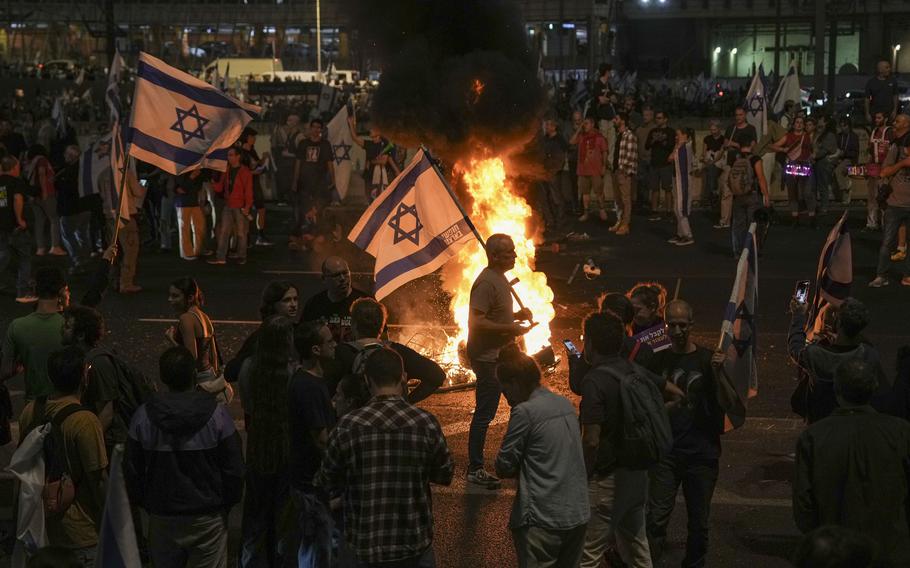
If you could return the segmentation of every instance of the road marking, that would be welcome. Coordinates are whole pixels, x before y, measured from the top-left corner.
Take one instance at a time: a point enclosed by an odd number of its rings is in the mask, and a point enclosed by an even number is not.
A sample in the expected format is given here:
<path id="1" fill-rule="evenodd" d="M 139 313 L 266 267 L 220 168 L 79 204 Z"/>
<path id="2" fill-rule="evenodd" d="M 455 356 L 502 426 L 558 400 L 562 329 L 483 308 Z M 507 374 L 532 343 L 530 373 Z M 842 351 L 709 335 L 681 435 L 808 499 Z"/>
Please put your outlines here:
<path id="1" fill-rule="evenodd" d="M 426 329 L 431 330 L 454 331 L 458 330 L 457 326 L 451 325 L 437 325 L 415 324 L 386 324 L 389 329 Z M 215 324 L 254 326 L 259 326 L 262 322 L 258 320 L 221 320 L 215 319 L 210 321 Z M 138 318 L 137 321 L 145 323 L 176 323 L 177 320 L 168 318 Z"/>

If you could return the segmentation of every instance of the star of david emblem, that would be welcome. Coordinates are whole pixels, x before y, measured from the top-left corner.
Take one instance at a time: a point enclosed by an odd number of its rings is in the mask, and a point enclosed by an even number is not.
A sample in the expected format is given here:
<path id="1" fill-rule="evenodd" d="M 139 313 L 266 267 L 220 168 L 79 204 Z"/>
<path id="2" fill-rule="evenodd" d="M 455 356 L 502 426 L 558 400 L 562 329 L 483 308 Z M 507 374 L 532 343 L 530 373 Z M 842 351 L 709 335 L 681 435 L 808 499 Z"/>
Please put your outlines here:
<path id="1" fill-rule="evenodd" d="M 754 94 L 747 102 L 747 109 L 754 117 L 761 111 L 763 107 L 764 99 L 763 95 L 759 94 Z"/>
<path id="2" fill-rule="evenodd" d="M 340 165 L 344 160 L 351 161 L 350 153 L 352 146 L 343 142 L 339 144 L 333 145 L 333 157 L 335 161 L 336 165 Z"/>
<path id="3" fill-rule="evenodd" d="M 388 225 L 394 230 L 393 244 L 397 244 L 405 240 L 411 241 L 414 245 L 419 245 L 419 232 L 423 227 L 417 213 L 416 205 L 407 205 L 400 203 L 396 212 L 389 221 Z M 413 222 L 409 219 L 413 216 Z"/>
<path id="4" fill-rule="evenodd" d="M 188 110 L 176 108 L 177 120 L 170 129 L 177 132 L 181 135 L 183 143 L 185 144 L 194 138 L 205 140 L 203 128 L 211 121 L 200 115 L 196 105 L 194 105 Z M 195 129 L 188 130 L 185 126 L 184 122 L 190 118 L 195 119 L 196 125 Z"/>

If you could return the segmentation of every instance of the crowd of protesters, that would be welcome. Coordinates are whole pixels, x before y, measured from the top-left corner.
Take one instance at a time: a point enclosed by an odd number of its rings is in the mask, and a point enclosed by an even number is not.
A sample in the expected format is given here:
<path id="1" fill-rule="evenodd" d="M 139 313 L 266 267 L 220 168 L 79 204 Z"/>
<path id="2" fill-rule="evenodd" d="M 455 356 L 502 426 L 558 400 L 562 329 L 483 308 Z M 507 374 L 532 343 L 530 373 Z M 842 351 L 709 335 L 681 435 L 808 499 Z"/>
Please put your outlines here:
<path id="1" fill-rule="evenodd" d="M 439 363 L 386 337 L 387 308 L 352 285 L 347 261 L 329 256 L 320 267 L 325 289 L 303 303 L 292 281 L 270 282 L 261 293 L 261 325 L 232 357 L 222 352 L 200 283 L 188 276 L 171 282 L 167 297 L 179 320 L 165 333 L 172 346 L 159 356 L 157 383 L 105 345 L 105 318 L 95 309 L 107 284 L 124 294 L 136 292 L 136 260 L 141 238 L 135 219 L 117 232 L 111 188 L 79 196 L 79 147 L 67 144 L 57 157 L 4 122 L 0 127 L 0 264 L 17 257 L 17 301 L 36 304 L 33 314 L 12 321 L 3 340 L 0 382 L 24 372 L 26 405 L 19 418 L 20 441 L 44 423 L 60 431 L 66 478 L 55 479 L 61 496 L 45 522 L 51 548 L 32 552 L 57 564 L 94 565 L 110 462 L 120 450 L 140 549 L 155 566 L 226 566 L 229 511 L 242 502 L 240 566 L 433 567 L 434 523 L 430 484 L 452 484 L 456 467 L 437 417 L 414 405 L 436 392 L 446 377 Z M 546 387 L 537 363 L 517 347 L 534 316 L 526 308 L 514 313 L 507 272 L 515 266 L 515 245 L 508 235 L 491 235 L 486 242 L 488 265 L 472 287 L 466 355 L 477 378 L 465 482 L 491 491 L 501 487 L 501 478 L 517 478 L 518 490 L 509 522 L 520 566 L 654 565 L 662 557 L 680 486 L 688 519 L 684 566 L 705 566 L 708 559 L 711 503 L 720 470 L 725 414 L 733 405 L 723 354 L 695 343 L 693 306 L 649 282 L 599 298 L 599 308 L 578 323 L 585 342 L 580 354 L 569 356 L 569 387 L 580 399 L 579 407 Z M 691 245 L 691 175 L 700 170 L 736 254 L 756 212 L 769 205 L 769 181 L 780 166 L 791 202 L 793 225 L 825 214 L 831 198 L 850 196 L 840 184 L 859 161 L 859 143 L 849 121 L 803 116 L 794 102 L 761 140 L 738 108 L 728 129 L 715 123 L 701 142 L 687 128 L 672 129 L 668 110 L 617 97 L 609 88 L 609 69 L 604 67 L 587 114 L 576 112 L 566 137 L 557 119 L 546 120 L 540 144 L 548 179 L 539 184 L 538 208 L 552 230 L 576 213 L 580 222 L 608 222 L 615 235 L 629 235 L 636 203 L 656 222 L 673 210 L 676 246 Z M 857 566 L 900 561 L 910 553 L 907 466 L 910 460 L 910 353 L 902 349 L 896 377 L 862 333 L 870 325 L 868 309 L 856 299 L 826 313 L 826 327 L 806 341 L 806 305 L 793 301 L 788 350 L 803 376 L 791 405 L 810 424 L 797 441 L 793 509 L 797 527 L 807 534 L 794 562 L 813 567 L 827 554 L 852 554 Z M 294 247 L 308 250 L 321 238 L 337 238 L 337 227 L 324 214 L 333 201 L 332 162 L 322 120 L 290 112 L 273 135 L 270 156 L 255 152 L 256 130 L 246 129 L 228 155 L 228 170 L 169 176 L 147 171 L 127 180 L 133 214 L 146 210 L 150 243 L 170 250 L 175 219 L 181 259 L 244 264 L 249 249 L 272 244 L 260 179 L 270 159 L 279 162 L 278 198 L 296 202 Z M 910 211 L 910 117 L 899 113 L 886 92 L 870 96 L 870 154 L 882 177 L 868 175 L 868 230 L 885 229 L 874 287 L 887 284 L 891 260 L 902 260 L 898 234 Z M 32 255 L 68 255 L 72 275 L 88 270 L 90 256 L 117 257 L 118 276 L 100 271 L 82 302 L 72 303 L 64 271 L 45 266 L 31 274 Z M 352 119 L 353 140 L 367 151 L 372 198 L 399 170 L 378 130 L 361 137 Z M 511 408 L 508 426 L 491 468 L 485 462 L 486 437 L 503 395 Z M 671 345 L 656 353 L 633 335 L 664 325 Z M 245 447 L 228 407 L 236 396 L 242 404 Z M 619 205 L 608 213 L 604 184 L 612 186 Z M 12 440 L 9 409 L 0 435 Z M 889 70 L 880 64 L 878 80 L 888 83 Z M 648 426 L 631 436 L 630 421 Z M 851 550 L 830 550 L 834 540 Z"/>

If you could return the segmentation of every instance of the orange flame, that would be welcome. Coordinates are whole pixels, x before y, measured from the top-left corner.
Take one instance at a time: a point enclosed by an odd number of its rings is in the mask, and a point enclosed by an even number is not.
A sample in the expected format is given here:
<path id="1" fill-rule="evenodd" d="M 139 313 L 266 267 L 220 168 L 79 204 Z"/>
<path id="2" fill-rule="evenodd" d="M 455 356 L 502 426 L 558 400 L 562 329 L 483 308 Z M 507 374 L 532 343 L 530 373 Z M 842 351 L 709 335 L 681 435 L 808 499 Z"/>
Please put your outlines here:
<path id="1" fill-rule="evenodd" d="M 515 244 L 517 256 L 515 268 L 506 276 L 510 278 L 516 277 L 520 280 L 515 286 L 515 290 L 538 324 L 525 337 L 526 352 L 533 354 L 550 345 L 550 322 L 556 317 L 553 304 L 554 295 L 547 283 L 546 274 L 535 271 L 535 245 L 526 227 L 526 221 L 532 214 L 532 209 L 524 199 L 516 195 L 506 180 L 504 163 L 498 158 L 479 160 L 472 160 L 463 175 L 469 191 L 473 198 L 471 218 L 484 238 L 496 233 L 511 235 Z M 471 244 L 462 251 L 457 260 L 457 266 L 446 271 L 444 287 L 453 295 L 451 305 L 459 333 L 450 338 L 444 357 L 447 363 L 457 363 L 457 345 L 467 339 L 470 290 L 475 279 L 487 264 L 486 252 L 477 244 Z"/>
<path id="2" fill-rule="evenodd" d="M 472 104 L 476 104 L 483 93 L 485 85 L 480 79 L 474 79 L 471 88 L 471 94 L 472 92 L 471 100 Z"/>

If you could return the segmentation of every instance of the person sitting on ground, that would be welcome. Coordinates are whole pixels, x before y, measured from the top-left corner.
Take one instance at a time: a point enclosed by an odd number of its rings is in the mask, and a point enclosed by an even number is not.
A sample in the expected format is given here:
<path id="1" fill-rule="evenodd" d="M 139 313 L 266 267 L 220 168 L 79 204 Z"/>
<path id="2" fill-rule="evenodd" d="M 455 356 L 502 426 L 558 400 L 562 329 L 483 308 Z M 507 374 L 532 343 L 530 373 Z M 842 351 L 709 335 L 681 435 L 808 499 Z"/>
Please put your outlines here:
<path id="1" fill-rule="evenodd" d="M 834 383 L 835 370 L 845 361 L 856 359 L 865 361 L 874 369 L 879 384 L 875 404 L 883 411 L 887 406 L 891 383 L 884 372 L 878 350 L 866 340 L 862 333 L 869 323 L 870 314 L 868 309 L 861 301 L 848 297 L 837 310 L 835 323 L 836 336 L 833 342 L 807 342 L 806 325 L 809 304 L 792 300 L 790 307 L 792 316 L 788 338 L 788 350 L 791 358 L 808 377 L 811 385 L 806 402 L 806 421 L 811 424 L 829 416 L 837 407 Z"/>
<path id="2" fill-rule="evenodd" d="M 512 409 L 507 430 L 496 458 L 495 471 L 500 478 L 518 478 L 518 489 L 509 523 L 515 544 L 520 568 L 543 566 L 577 566 L 580 561 L 590 509 L 579 425 L 573 404 L 540 384 L 541 372 L 535 361 L 515 348 L 506 348 L 501 354 L 496 369 L 496 375 Z"/>
<path id="3" fill-rule="evenodd" d="M 240 437 L 229 411 L 210 394 L 196 389 L 196 359 L 184 346 L 175 346 L 164 352 L 159 359 L 160 379 L 169 391 L 156 394 L 138 409 L 131 421 L 124 463 L 124 475 L 130 501 L 139 504 L 148 514 L 149 553 L 154 566 L 226 566 L 227 559 L 228 516 L 232 507 L 240 501 L 243 489 L 243 462 Z"/>
<path id="4" fill-rule="evenodd" d="M 322 278 L 326 289 L 309 298 L 304 306 L 302 314 L 302 321 L 310 321 L 323 320 L 330 329 L 336 342 L 341 343 L 353 340 L 351 329 L 351 306 L 355 300 L 370 296 L 365 293 L 352 287 L 351 272 L 349 265 L 343 258 L 332 256 L 325 259 L 321 266 Z"/>
<path id="5" fill-rule="evenodd" d="M 47 516 L 45 522 L 49 544 L 71 550 L 84 566 L 93 566 L 105 499 L 104 487 L 108 460 L 100 421 L 94 414 L 80 404 L 80 400 L 85 389 L 87 376 L 83 350 L 76 346 L 70 346 L 51 352 L 47 359 L 47 371 L 53 389 L 49 396 L 42 396 L 27 404 L 20 415 L 19 423 L 22 427 L 22 439 L 35 428 L 49 422 L 53 423 L 52 428 L 61 428 L 65 457 L 66 469 L 75 486 L 75 498 L 63 514 Z"/>
<path id="6" fill-rule="evenodd" d="M 415 404 L 433 394 L 443 383 L 446 377 L 445 371 L 435 362 L 402 344 L 380 339 L 385 331 L 387 317 L 386 306 L 371 298 L 360 298 L 351 305 L 351 326 L 354 340 L 340 345 L 335 351 L 335 373 L 341 373 L 329 378 L 329 392 L 334 392 L 342 376 L 349 374 L 362 374 L 362 369 L 366 359 L 374 349 L 384 346 L 391 348 L 402 357 L 406 374 L 409 380 L 418 380 L 420 384 L 407 395 L 409 402 Z"/>
<path id="7" fill-rule="evenodd" d="M 892 562 L 905 561 L 910 555 L 910 531 L 908 527 L 908 464 L 910 460 L 910 425 L 905 420 L 877 413 L 869 404 L 878 389 L 877 371 L 874 366 L 860 359 L 850 359 L 838 365 L 834 378 L 834 390 L 839 407 L 828 417 L 813 424 L 800 435 L 796 447 L 796 473 L 793 488 L 793 514 L 796 525 L 805 534 L 823 525 L 834 524 L 864 533 L 878 544 L 885 560 Z"/>

